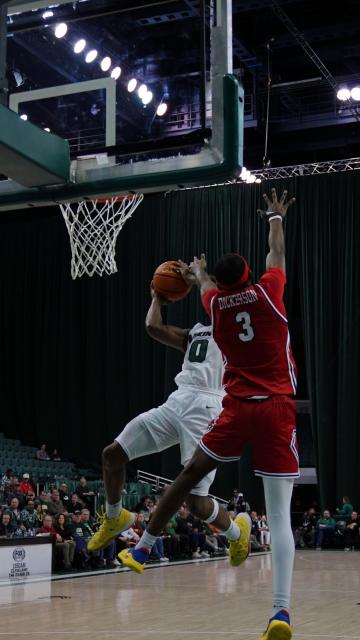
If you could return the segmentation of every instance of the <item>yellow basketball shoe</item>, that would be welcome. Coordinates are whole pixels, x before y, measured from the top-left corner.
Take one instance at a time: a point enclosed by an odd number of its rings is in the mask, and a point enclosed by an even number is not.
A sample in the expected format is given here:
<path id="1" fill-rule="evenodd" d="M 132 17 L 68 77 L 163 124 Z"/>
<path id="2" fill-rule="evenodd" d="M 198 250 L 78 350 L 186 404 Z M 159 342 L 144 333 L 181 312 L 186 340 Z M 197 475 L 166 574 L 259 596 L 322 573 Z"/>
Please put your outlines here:
<path id="1" fill-rule="evenodd" d="M 129 568 L 139 574 L 142 573 L 149 558 L 151 549 L 144 547 L 137 549 L 135 548 L 122 550 L 118 555 L 119 559 L 124 566 Z"/>
<path id="2" fill-rule="evenodd" d="M 237 540 L 231 540 L 229 544 L 229 558 L 231 566 L 238 566 L 245 561 L 249 554 L 250 550 L 250 544 L 251 522 L 250 516 L 246 513 L 241 513 L 235 518 L 235 523 L 239 526 L 241 534 Z"/>
<path id="3" fill-rule="evenodd" d="M 87 549 L 91 552 L 100 550 L 104 548 L 120 533 L 130 528 L 135 521 L 136 515 L 123 508 L 122 508 L 118 516 L 109 519 L 105 513 L 103 517 L 100 528 L 92 537 L 88 542 Z"/>
<path id="4" fill-rule="evenodd" d="M 273 616 L 269 621 L 268 627 L 263 635 L 262 635 L 260 640 L 291 640 L 292 636 L 292 631 L 291 629 L 289 615 L 287 611 L 283 610 Z"/>

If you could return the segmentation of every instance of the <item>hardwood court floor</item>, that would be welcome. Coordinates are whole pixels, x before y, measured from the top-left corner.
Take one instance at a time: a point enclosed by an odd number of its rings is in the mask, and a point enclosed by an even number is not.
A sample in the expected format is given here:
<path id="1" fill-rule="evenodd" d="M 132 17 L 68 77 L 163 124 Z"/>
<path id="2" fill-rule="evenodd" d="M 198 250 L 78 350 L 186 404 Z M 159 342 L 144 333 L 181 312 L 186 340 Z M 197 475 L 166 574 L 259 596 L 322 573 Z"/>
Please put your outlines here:
<path id="1" fill-rule="evenodd" d="M 50 640 L 90 639 L 109 640 L 127 638 L 131 640 L 183 640 L 201 639 L 220 640 L 253 640 L 259 637 L 265 625 L 269 614 L 271 599 L 270 579 L 271 555 L 250 557 L 240 569 L 231 568 L 226 560 L 221 560 L 149 569 L 141 576 L 129 572 L 125 572 L 7 587 L 0 587 L 0 638 L 26 640 L 46 638 Z M 294 640 L 360 640 L 360 553 L 297 551 L 294 577 L 293 610 Z"/>

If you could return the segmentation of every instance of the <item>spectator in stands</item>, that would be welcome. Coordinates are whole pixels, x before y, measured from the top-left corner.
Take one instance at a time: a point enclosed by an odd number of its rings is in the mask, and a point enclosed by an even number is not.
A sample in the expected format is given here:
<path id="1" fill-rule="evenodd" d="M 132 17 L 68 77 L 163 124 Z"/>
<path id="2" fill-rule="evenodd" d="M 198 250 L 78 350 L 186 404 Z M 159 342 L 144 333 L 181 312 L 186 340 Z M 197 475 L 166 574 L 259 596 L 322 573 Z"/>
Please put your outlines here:
<path id="1" fill-rule="evenodd" d="M 260 541 L 260 532 L 258 516 L 256 511 L 250 511 L 251 525 L 251 536 L 250 534 L 251 550 L 254 551 L 259 551 L 263 550 Z"/>
<path id="2" fill-rule="evenodd" d="M 260 535 L 260 542 L 261 546 L 267 548 L 268 550 L 270 549 L 270 545 L 271 539 L 269 527 L 267 521 L 266 515 L 264 513 L 258 520 Z"/>
<path id="3" fill-rule="evenodd" d="M 301 548 L 305 548 L 305 546 L 312 547 L 314 546 L 315 532 L 317 524 L 317 518 L 314 507 L 310 507 L 303 515 L 299 525 L 295 530 L 294 535 L 295 541 L 295 545 Z"/>
<path id="4" fill-rule="evenodd" d="M 79 485 L 76 487 L 75 492 L 88 508 L 92 508 L 94 504 L 94 499 L 95 493 L 88 488 L 86 479 L 83 475 L 79 481 Z"/>
<path id="5" fill-rule="evenodd" d="M 127 547 L 133 546 L 134 545 L 139 541 L 140 537 L 133 528 L 129 528 L 129 529 L 121 533 L 118 537 L 118 545 L 121 550 Z"/>
<path id="6" fill-rule="evenodd" d="M 14 471 L 10 468 L 8 468 L 5 472 L 1 479 L 0 487 L 0 491 L 6 494 L 6 488 L 10 485 L 11 481 L 14 476 Z"/>
<path id="7" fill-rule="evenodd" d="M 142 498 L 142 499 L 136 506 L 134 510 L 138 513 L 140 512 L 144 515 L 146 524 L 148 522 L 152 513 L 154 509 L 154 501 L 150 496 L 146 495 Z"/>
<path id="8" fill-rule="evenodd" d="M 67 507 L 70 501 L 70 496 L 68 490 L 67 484 L 65 483 L 61 483 L 59 489 L 60 500 L 61 500 L 63 504 L 67 511 L 68 511 Z"/>
<path id="9" fill-rule="evenodd" d="M 71 535 L 76 545 L 76 549 L 75 556 L 76 564 L 82 568 L 85 568 L 90 558 L 90 555 L 87 550 L 87 540 L 85 537 L 85 530 L 83 524 L 81 520 L 81 510 L 77 510 L 72 514 Z"/>
<path id="10" fill-rule="evenodd" d="M 18 498 L 14 497 L 13 497 L 10 502 L 9 508 L 8 511 L 10 515 L 11 519 L 11 523 L 15 526 L 16 529 L 21 528 L 21 511 L 19 507 L 19 502 Z M 24 528 L 21 530 L 25 530 L 25 526 Z"/>
<path id="11" fill-rule="evenodd" d="M 68 513 L 74 513 L 78 510 L 81 515 L 81 511 L 85 506 L 85 505 L 83 501 L 79 499 L 79 496 L 75 493 L 74 492 L 71 496 L 70 500 L 68 506 L 67 504 Z"/>
<path id="12" fill-rule="evenodd" d="M 346 520 L 351 517 L 351 513 L 353 512 L 353 507 L 348 496 L 343 496 L 342 501 L 343 505 L 341 508 L 337 508 L 336 510 L 336 514 L 334 517 L 335 520 Z"/>
<path id="13" fill-rule="evenodd" d="M 54 449 L 51 455 L 51 460 L 56 462 L 57 461 L 61 461 L 61 458 L 59 454 L 57 449 Z"/>
<path id="14" fill-rule="evenodd" d="M 53 489 L 51 493 L 51 499 L 47 504 L 47 509 L 49 514 L 53 516 L 55 516 L 59 514 L 60 513 L 67 513 L 65 507 L 61 501 L 59 492 L 57 489 Z"/>
<path id="15" fill-rule="evenodd" d="M 114 562 L 116 551 L 116 544 L 114 539 L 98 554 L 91 554 L 91 557 L 94 558 L 94 562 L 95 566 L 103 566 L 104 559 L 106 566 L 111 568 L 116 566 Z M 93 518 L 91 517 L 89 509 L 84 508 L 81 512 L 81 520 L 83 527 L 85 539 L 87 540 L 93 536 L 96 530 L 96 525 Z"/>
<path id="16" fill-rule="evenodd" d="M 16 526 L 13 525 L 11 521 L 11 515 L 9 512 L 5 512 L 1 514 L 0 525 L 0 538 L 8 538 L 13 537 L 16 530 Z"/>
<path id="17" fill-rule="evenodd" d="M 34 500 L 28 498 L 25 508 L 21 511 L 20 516 L 20 522 L 25 528 L 27 532 L 32 532 L 34 535 L 40 524 L 37 512 L 36 513 Z"/>
<path id="18" fill-rule="evenodd" d="M 227 508 L 228 511 L 235 511 L 237 514 L 241 512 L 250 512 L 250 505 L 246 502 L 244 498 L 243 493 L 239 492 L 238 489 L 234 489 L 232 497 L 228 503 Z"/>
<path id="19" fill-rule="evenodd" d="M 224 536 L 220 529 L 217 528 L 213 525 L 204 523 L 204 530 L 206 537 L 206 543 L 213 553 L 218 553 L 227 554 L 228 552 L 227 541 L 226 536 Z"/>
<path id="20" fill-rule="evenodd" d="M 17 478 L 15 476 L 11 481 L 11 483 L 7 486 L 6 490 L 7 494 L 6 497 L 8 505 L 13 498 L 17 498 L 19 502 L 20 510 L 24 507 L 26 503 L 26 499 L 24 494 L 20 490 L 20 484 Z"/>
<path id="21" fill-rule="evenodd" d="M 360 530 L 358 514 L 356 511 L 352 511 L 350 519 L 348 519 L 344 533 L 345 545 L 345 551 L 353 550 L 360 547 Z"/>
<path id="22" fill-rule="evenodd" d="M 64 549 L 64 564 L 66 569 L 72 568 L 72 565 L 76 548 L 76 544 L 72 537 L 72 531 L 71 526 L 66 524 L 65 516 L 63 513 L 59 513 L 55 518 L 55 529 L 59 537 L 58 540 L 67 545 L 68 547 L 68 552 Z"/>
<path id="23" fill-rule="evenodd" d="M 53 524 L 53 520 L 51 515 L 47 514 L 44 517 L 42 526 L 38 530 L 38 534 L 47 534 L 54 538 L 55 542 L 55 547 L 56 555 L 60 556 L 64 566 L 66 569 L 70 569 L 71 567 L 69 560 L 70 549 L 68 544 L 62 540 L 62 536 L 57 533 L 55 528 Z"/>
<path id="24" fill-rule="evenodd" d="M 50 456 L 48 454 L 46 450 L 46 444 L 42 444 L 39 450 L 37 450 L 36 455 L 35 454 L 36 459 L 43 461 L 48 461 L 50 460 Z"/>
<path id="25" fill-rule="evenodd" d="M 181 547 L 181 540 L 180 535 L 176 532 L 177 523 L 174 515 L 167 524 L 165 528 L 163 537 L 164 549 L 165 556 L 169 557 L 172 561 L 180 558 L 182 554 L 185 556 Z M 142 534 L 141 532 L 140 538 Z"/>
<path id="26" fill-rule="evenodd" d="M 196 559 L 203 557 L 208 557 L 209 554 L 205 551 L 206 539 L 205 533 L 202 532 L 200 528 L 200 521 L 192 516 L 186 506 L 184 504 L 179 510 L 176 518 L 177 520 L 177 533 L 184 538 L 185 535 L 188 539 L 188 543 L 192 554 L 192 558 Z"/>
<path id="27" fill-rule="evenodd" d="M 30 492 L 34 493 L 34 489 L 31 483 L 30 482 L 30 477 L 29 473 L 24 473 L 20 482 L 20 490 L 26 497 L 30 490 Z"/>
<path id="28" fill-rule="evenodd" d="M 331 541 L 334 535 L 336 523 L 333 517 L 332 518 L 329 510 L 324 510 L 323 515 L 317 520 L 317 524 L 315 540 L 317 550 L 321 550 L 323 544 L 325 540 Z"/>

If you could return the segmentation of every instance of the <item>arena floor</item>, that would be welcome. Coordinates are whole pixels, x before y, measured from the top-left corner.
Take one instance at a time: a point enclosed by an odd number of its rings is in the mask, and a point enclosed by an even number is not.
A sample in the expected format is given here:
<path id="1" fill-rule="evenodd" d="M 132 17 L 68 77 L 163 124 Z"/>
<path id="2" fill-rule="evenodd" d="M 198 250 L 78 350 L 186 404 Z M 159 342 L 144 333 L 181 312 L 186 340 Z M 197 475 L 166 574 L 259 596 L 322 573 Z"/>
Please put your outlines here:
<path id="1" fill-rule="evenodd" d="M 102 640 L 110 640 L 129 637 L 133 640 L 161 639 L 178 640 L 197 638 L 210 638 L 214 640 L 250 640 L 260 636 L 269 614 L 271 598 L 271 554 L 250 557 L 241 569 L 230 568 L 226 560 L 200 561 L 184 565 L 171 565 L 149 568 L 141 577 L 127 570 L 76 578 L 67 578 L 22 585 L 0 587 L 0 637 L 23 640 L 37 638 L 50 638 L 56 640 L 91 638 Z M 293 609 L 294 640 L 360 640 L 360 553 L 297 551 L 294 578 Z"/>

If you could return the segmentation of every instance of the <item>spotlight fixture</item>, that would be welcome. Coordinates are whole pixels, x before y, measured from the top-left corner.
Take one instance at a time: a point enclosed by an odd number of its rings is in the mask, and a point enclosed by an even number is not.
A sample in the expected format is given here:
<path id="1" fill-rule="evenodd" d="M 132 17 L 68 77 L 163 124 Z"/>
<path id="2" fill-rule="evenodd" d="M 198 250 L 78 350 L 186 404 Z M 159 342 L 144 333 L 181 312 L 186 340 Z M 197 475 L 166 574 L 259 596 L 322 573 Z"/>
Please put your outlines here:
<path id="1" fill-rule="evenodd" d="M 138 95 L 140 99 L 143 99 L 146 95 L 148 91 L 146 84 L 141 84 L 137 92 Z"/>
<path id="2" fill-rule="evenodd" d="M 66 23 L 60 23 L 56 25 L 54 32 L 55 33 L 55 37 L 59 39 L 65 36 L 67 32 L 68 28 Z"/>
<path id="3" fill-rule="evenodd" d="M 245 181 L 247 180 L 250 174 L 250 172 L 245 168 L 247 167 L 243 166 L 240 174 L 240 178 Z"/>
<path id="4" fill-rule="evenodd" d="M 102 70 L 103 71 L 105 72 L 109 70 L 111 66 L 111 59 L 108 55 L 101 60 L 100 66 Z"/>
<path id="5" fill-rule="evenodd" d="M 24 79 L 22 74 L 18 69 L 14 69 L 13 72 L 12 71 L 16 83 L 16 87 L 18 87 L 24 84 Z"/>
<path id="6" fill-rule="evenodd" d="M 90 63 L 94 61 L 96 58 L 98 54 L 98 51 L 95 49 L 91 49 L 87 54 L 85 58 L 86 63 Z"/>
<path id="7" fill-rule="evenodd" d="M 54 14 L 52 10 L 45 10 L 42 15 L 42 18 L 45 20 L 49 18 L 53 17 Z"/>
<path id="8" fill-rule="evenodd" d="M 121 73 L 121 68 L 118 66 L 117 66 L 113 68 L 111 72 L 111 77 L 115 79 L 116 80 L 120 77 Z"/>
<path id="9" fill-rule="evenodd" d="M 51 131 L 49 127 L 44 127 L 44 131 L 48 132 L 49 134 L 50 132 Z"/>
<path id="10" fill-rule="evenodd" d="M 147 91 L 147 92 L 142 99 L 142 102 L 145 106 L 149 104 L 153 98 L 153 94 L 151 91 Z"/>
<path id="11" fill-rule="evenodd" d="M 158 105 L 156 113 L 157 116 L 162 117 L 166 112 L 168 107 L 166 103 L 164 102 L 163 102 Z"/>
<path id="12" fill-rule="evenodd" d="M 20 115 L 20 117 L 22 120 L 27 121 L 28 119 L 28 115 L 24 113 L 25 114 Z"/>
<path id="13" fill-rule="evenodd" d="M 79 39 L 75 44 L 73 48 L 74 53 L 78 54 L 82 52 L 86 46 L 86 40 L 82 38 L 83 39 Z"/>
<path id="14" fill-rule="evenodd" d="M 135 78 L 131 78 L 128 83 L 127 88 L 128 92 L 130 92 L 130 93 L 134 91 L 137 85 L 137 80 Z"/>
<path id="15" fill-rule="evenodd" d="M 259 183 L 258 184 L 262 182 L 261 178 L 256 178 L 255 181 L 255 183 Z"/>
<path id="16" fill-rule="evenodd" d="M 360 86 L 356 86 L 352 88 L 350 94 L 351 94 L 351 98 L 356 101 L 360 101 Z"/>
<path id="17" fill-rule="evenodd" d="M 351 94 L 349 89 L 345 87 L 341 88 L 337 91 L 337 98 L 341 101 L 346 101 L 350 99 Z"/>

